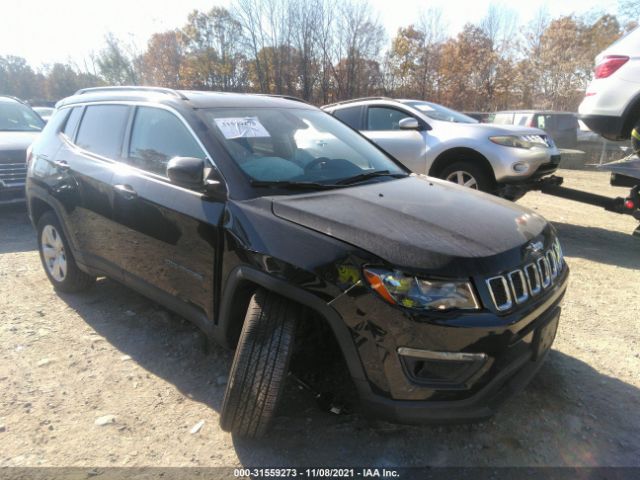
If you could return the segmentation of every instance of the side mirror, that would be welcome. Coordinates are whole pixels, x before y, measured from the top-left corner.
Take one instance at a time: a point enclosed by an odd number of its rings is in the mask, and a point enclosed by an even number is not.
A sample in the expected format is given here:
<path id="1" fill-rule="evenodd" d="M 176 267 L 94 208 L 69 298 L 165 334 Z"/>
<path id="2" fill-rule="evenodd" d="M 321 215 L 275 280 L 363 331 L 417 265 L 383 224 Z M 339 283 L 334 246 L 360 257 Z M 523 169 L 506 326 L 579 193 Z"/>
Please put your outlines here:
<path id="1" fill-rule="evenodd" d="M 174 184 L 188 188 L 202 188 L 204 184 L 204 178 L 205 162 L 203 159 L 188 157 L 173 157 L 168 163 L 166 169 L 167 176 Z"/>
<path id="2" fill-rule="evenodd" d="M 416 119 L 412 117 L 407 117 L 409 118 L 404 118 L 399 121 L 399 128 L 402 130 L 420 130 L 420 125 L 417 119 Z"/>

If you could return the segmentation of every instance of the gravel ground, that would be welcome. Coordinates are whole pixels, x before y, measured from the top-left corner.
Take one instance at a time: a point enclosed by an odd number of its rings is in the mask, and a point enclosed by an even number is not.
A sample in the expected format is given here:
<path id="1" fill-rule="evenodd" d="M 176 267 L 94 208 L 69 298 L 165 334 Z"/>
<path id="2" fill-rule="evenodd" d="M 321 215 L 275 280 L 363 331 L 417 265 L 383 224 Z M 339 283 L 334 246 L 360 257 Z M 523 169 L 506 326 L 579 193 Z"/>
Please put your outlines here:
<path id="1" fill-rule="evenodd" d="M 572 274 L 557 339 L 544 367 L 526 390 L 509 401 L 491 421 L 473 425 L 430 427 L 403 426 L 367 419 L 357 414 L 337 416 L 319 410 L 310 396 L 291 387 L 269 437 L 255 442 L 234 438 L 218 428 L 218 416 L 231 357 L 230 352 L 207 346 L 196 329 L 137 294 L 109 280 L 101 279 L 93 290 L 80 296 L 58 295 L 51 288 L 39 262 L 34 235 L 23 208 L 0 209 L 0 466 L 316 466 L 377 465 L 400 466 L 442 465 L 453 466 L 640 466 L 640 289 L 640 241 L 630 236 L 637 223 L 630 217 L 608 213 L 597 208 L 534 193 L 518 202 L 539 212 L 557 225 Z M 563 171 L 568 186 L 621 195 L 625 190 L 609 187 L 606 173 Z M 193 427 L 205 422 L 195 434 Z"/>

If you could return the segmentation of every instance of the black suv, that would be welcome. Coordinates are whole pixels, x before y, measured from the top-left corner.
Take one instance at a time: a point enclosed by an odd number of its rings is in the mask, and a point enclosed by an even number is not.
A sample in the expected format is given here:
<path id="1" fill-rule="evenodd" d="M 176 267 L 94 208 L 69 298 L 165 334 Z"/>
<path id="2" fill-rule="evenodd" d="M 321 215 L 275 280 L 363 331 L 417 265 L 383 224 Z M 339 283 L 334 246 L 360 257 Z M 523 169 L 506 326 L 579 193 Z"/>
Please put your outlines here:
<path id="1" fill-rule="evenodd" d="M 19 202 L 24 202 L 24 193 L 26 173 L 26 155 L 27 149 L 42 129 L 44 125 L 43 119 L 25 103 L 14 97 L 0 95 L 0 205 Z"/>
<path id="2" fill-rule="evenodd" d="M 28 204 L 46 274 L 58 291 L 75 292 L 90 286 L 97 276 L 107 276 L 122 282 L 194 322 L 212 339 L 236 351 L 221 412 L 222 428 L 248 437 L 263 434 L 273 414 L 287 373 L 294 340 L 305 349 L 304 325 L 319 318 L 334 334 L 363 405 L 375 415 L 405 422 L 439 422 L 487 418 L 507 395 L 526 384 L 537 369 L 555 337 L 568 271 L 553 227 L 535 213 L 498 198 L 410 172 L 355 131 L 323 111 L 295 99 L 256 95 L 116 87 L 83 90 L 62 101 L 33 148 L 27 183 Z"/>

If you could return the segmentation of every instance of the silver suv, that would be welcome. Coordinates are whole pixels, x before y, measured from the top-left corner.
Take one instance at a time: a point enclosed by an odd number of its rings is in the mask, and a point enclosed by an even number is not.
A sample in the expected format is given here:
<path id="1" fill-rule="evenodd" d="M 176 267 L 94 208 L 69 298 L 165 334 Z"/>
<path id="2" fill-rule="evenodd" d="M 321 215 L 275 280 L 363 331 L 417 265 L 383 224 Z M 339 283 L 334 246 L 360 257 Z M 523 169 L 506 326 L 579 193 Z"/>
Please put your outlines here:
<path id="1" fill-rule="evenodd" d="M 331 104 L 322 108 L 365 135 L 416 173 L 426 174 L 455 182 L 462 185 L 514 199 L 521 197 L 526 191 L 523 184 L 555 172 L 560 161 L 560 154 L 552 139 L 540 129 L 519 126 L 482 124 L 463 114 L 431 102 L 404 99 L 398 100 L 381 97 L 372 97 Z"/>

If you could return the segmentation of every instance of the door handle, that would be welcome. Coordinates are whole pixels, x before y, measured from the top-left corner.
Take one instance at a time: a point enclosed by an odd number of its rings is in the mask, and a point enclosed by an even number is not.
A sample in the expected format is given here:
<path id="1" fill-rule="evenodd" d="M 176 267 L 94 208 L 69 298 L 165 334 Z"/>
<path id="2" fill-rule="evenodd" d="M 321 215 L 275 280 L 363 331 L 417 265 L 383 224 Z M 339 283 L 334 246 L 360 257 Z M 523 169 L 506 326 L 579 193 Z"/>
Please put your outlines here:
<path id="1" fill-rule="evenodd" d="M 129 200 L 133 199 L 137 197 L 137 193 L 130 185 L 124 184 L 118 184 L 113 187 L 116 192 L 125 199 Z"/>
<path id="2" fill-rule="evenodd" d="M 59 161 L 54 161 L 53 164 L 54 165 L 56 169 L 63 171 L 67 171 L 71 168 L 70 167 L 67 161 L 63 160 L 57 160 Z"/>

